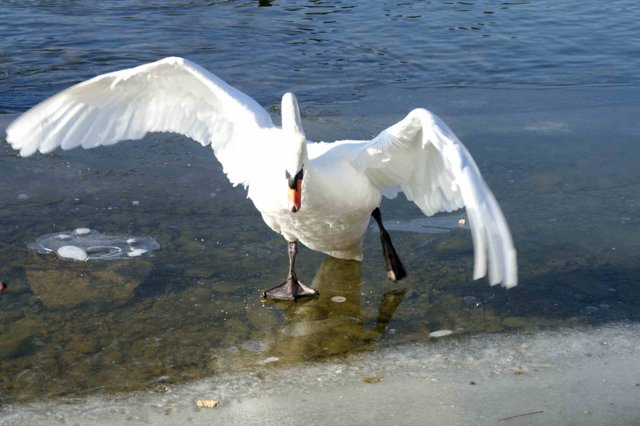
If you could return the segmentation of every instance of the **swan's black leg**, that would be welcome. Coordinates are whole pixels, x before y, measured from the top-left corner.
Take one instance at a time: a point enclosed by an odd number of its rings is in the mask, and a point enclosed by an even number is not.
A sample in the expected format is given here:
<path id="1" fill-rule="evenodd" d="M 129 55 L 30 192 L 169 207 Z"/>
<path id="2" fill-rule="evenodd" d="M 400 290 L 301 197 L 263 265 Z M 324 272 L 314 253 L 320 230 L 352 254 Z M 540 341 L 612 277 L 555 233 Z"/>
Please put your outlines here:
<path id="1" fill-rule="evenodd" d="M 395 282 L 407 276 L 405 269 L 394 248 L 389 235 L 382 223 L 380 208 L 376 208 L 371 214 L 379 226 L 380 231 L 380 235 L 387 274 L 388 279 Z"/>
<path id="2" fill-rule="evenodd" d="M 290 300 L 295 301 L 301 297 L 314 296 L 319 294 L 317 291 L 306 286 L 298 281 L 295 270 L 295 259 L 297 252 L 297 242 L 288 242 L 288 249 L 290 265 L 287 280 L 281 284 L 266 291 L 262 295 L 263 298 L 268 298 L 284 300 Z"/>

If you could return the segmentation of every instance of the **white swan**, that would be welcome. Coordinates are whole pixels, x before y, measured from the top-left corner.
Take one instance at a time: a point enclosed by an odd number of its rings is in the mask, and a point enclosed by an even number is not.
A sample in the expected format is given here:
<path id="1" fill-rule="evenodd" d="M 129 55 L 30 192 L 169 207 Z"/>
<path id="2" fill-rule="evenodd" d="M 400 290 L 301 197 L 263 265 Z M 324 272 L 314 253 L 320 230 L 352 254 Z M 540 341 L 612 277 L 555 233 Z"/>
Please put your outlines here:
<path id="1" fill-rule="evenodd" d="M 379 223 L 388 277 L 394 281 L 406 275 L 381 221 L 379 207 L 382 195 L 392 198 L 401 191 L 427 215 L 465 207 L 471 227 L 475 253 L 474 280 L 489 274 L 490 285 L 501 284 L 508 288 L 517 285 L 516 255 L 509 228 L 501 210 L 468 151 L 442 120 L 426 109 L 415 109 L 405 118 L 369 141 L 340 141 L 332 143 L 311 143 L 305 138 L 295 97 L 289 92 L 282 97 L 282 129 L 274 126 L 268 113 L 252 99 L 193 62 L 181 58 L 171 57 L 137 67 L 101 75 L 76 85 L 48 99 L 21 115 L 7 128 L 7 141 L 25 157 L 37 152 L 47 153 L 59 147 L 66 150 L 79 146 L 90 148 L 144 137 L 147 132 L 173 132 L 188 136 L 204 145 L 211 145 L 232 185 L 242 184 L 269 227 L 289 241 L 290 267 L 287 281 L 262 295 L 268 297 L 294 300 L 317 292 L 297 282 L 294 263 L 298 240 L 309 248 L 340 258 L 361 260 L 362 240 L 371 216 Z"/>

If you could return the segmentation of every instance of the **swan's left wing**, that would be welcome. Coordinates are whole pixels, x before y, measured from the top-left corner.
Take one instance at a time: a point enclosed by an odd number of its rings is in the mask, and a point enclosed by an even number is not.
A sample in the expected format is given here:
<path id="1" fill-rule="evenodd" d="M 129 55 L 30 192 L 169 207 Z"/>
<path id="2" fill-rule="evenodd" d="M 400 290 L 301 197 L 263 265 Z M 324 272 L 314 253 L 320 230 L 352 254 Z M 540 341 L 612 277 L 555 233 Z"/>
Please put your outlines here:
<path id="1" fill-rule="evenodd" d="M 416 109 L 400 122 L 382 132 L 365 146 L 353 161 L 353 165 L 366 174 L 372 183 L 387 197 L 394 197 L 400 190 L 428 216 L 445 211 L 452 211 L 465 206 L 469 220 L 474 244 L 474 280 L 486 275 L 488 266 L 490 285 L 500 284 L 508 288 L 517 285 L 517 270 L 516 253 L 509 228 L 502 212 L 493 194 L 483 179 L 475 162 L 467 150 L 445 123 L 434 114 L 424 109 Z"/>
<path id="2" fill-rule="evenodd" d="M 149 64 L 101 75 L 71 87 L 46 100 L 23 114 L 7 128 L 7 141 L 25 157 L 37 152 L 47 153 L 57 148 L 68 149 L 81 146 L 85 149 L 114 144 L 126 140 L 142 139 L 148 132 L 173 132 L 187 136 L 204 145 L 211 144 L 229 179 L 234 184 L 249 183 L 252 163 L 261 159 L 251 158 L 259 140 L 259 131 L 273 127 L 270 116 L 256 101 L 198 65 L 183 58 L 170 57 Z"/>

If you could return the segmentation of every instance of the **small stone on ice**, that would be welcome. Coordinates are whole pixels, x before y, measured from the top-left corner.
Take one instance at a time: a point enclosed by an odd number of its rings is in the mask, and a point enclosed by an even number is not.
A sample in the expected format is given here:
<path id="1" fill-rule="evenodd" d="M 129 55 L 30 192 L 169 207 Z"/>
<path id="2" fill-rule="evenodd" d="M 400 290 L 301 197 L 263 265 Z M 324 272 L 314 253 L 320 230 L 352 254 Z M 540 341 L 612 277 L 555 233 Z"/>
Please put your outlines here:
<path id="1" fill-rule="evenodd" d="M 74 230 L 77 235 L 85 235 L 90 233 L 92 231 L 88 228 L 78 228 Z"/>
<path id="2" fill-rule="evenodd" d="M 380 376 L 374 375 L 376 376 L 368 376 L 363 378 L 363 382 L 370 384 L 376 384 L 382 382 L 383 378 L 384 377 Z"/>
<path id="3" fill-rule="evenodd" d="M 450 330 L 442 329 L 444 330 L 440 330 L 432 332 L 429 335 L 429 337 L 433 338 L 437 338 L 447 336 L 452 334 L 452 331 Z"/>
<path id="4" fill-rule="evenodd" d="M 347 299 L 345 297 L 341 296 L 333 296 L 330 300 L 336 303 L 342 303 L 346 301 Z"/>
<path id="5" fill-rule="evenodd" d="M 217 400 L 207 400 L 201 399 L 196 401 L 196 406 L 200 408 L 215 408 L 219 405 L 219 401 Z"/>
<path id="6" fill-rule="evenodd" d="M 270 364 L 268 363 L 273 363 L 279 361 L 279 358 L 274 356 L 272 356 L 258 362 L 258 364 L 263 365 Z"/>
<path id="7" fill-rule="evenodd" d="M 79 247 L 69 245 L 58 248 L 57 253 L 59 257 L 64 258 L 72 259 L 80 261 L 85 261 L 88 257 L 86 251 Z"/>

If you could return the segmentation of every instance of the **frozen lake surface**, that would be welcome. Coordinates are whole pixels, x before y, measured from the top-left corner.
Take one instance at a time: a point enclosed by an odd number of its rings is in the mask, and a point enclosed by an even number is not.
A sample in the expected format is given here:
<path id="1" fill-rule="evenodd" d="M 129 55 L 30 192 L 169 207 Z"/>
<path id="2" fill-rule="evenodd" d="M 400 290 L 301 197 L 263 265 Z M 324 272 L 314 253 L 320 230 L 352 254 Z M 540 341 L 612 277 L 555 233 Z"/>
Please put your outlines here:
<path id="1" fill-rule="evenodd" d="M 0 48 L 0 132 L 18 113 L 71 84 L 101 73 L 172 55 L 191 58 L 257 99 L 278 119 L 280 94 L 289 89 L 298 94 L 307 136 L 313 140 L 372 137 L 418 106 L 440 114 L 468 147 L 505 212 L 519 256 L 520 286 L 508 291 L 471 281 L 473 254 L 463 211 L 427 220 L 403 197 L 382 203 L 383 214 L 410 277 L 395 285 L 386 281 L 377 231 L 366 233 L 363 263 L 339 261 L 302 248 L 297 264 L 300 279 L 320 290 L 320 297 L 296 303 L 262 303 L 260 292 L 282 281 L 287 267 L 286 242 L 267 228 L 241 188 L 231 188 L 210 150 L 177 135 L 150 135 L 145 140 L 92 151 L 62 151 L 22 159 L 2 140 L 0 147 L 0 279 L 9 285 L 0 295 L 0 424 L 102 423 L 301 423 L 348 417 L 358 423 L 410 424 L 429 415 L 437 424 L 567 424 L 631 424 L 640 422 L 637 384 L 640 307 L 640 143 L 639 45 L 635 22 L 639 7 L 635 1 L 583 2 L 579 9 L 570 1 L 429 3 L 368 2 L 367 6 L 330 2 L 272 2 L 272 7 L 259 7 L 258 2 L 116 2 L 59 2 L 1 2 L 6 18 L 0 28 L 5 43 Z M 106 234 L 151 237 L 162 247 L 150 257 L 106 262 L 76 262 L 34 252 L 26 246 L 40 236 L 81 228 L 97 229 Z M 220 399 L 217 409 L 197 409 L 197 399 Z M 299 410 L 287 401 L 300 393 Z"/>
<path id="2" fill-rule="evenodd" d="M 636 324 L 616 324 L 607 326 L 529 333 L 483 334 L 463 340 L 449 339 L 435 342 L 407 345 L 351 357 L 347 360 L 307 364 L 283 369 L 265 366 L 254 372 L 221 376 L 177 387 L 165 386 L 155 393 L 137 393 L 112 397 L 94 397 L 62 404 L 35 403 L 3 410 L 0 424 L 79 424 L 108 425 L 121 424 L 190 425 L 226 424 L 233 425 L 263 425 L 336 424 L 348 419 L 352 425 L 386 424 L 405 425 L 425 424 L 452 425 L 547 425 L 551 424 L 614 425 L 634 425 L 640 413 L 637 402 L 640 384 L 637 375 L 640 365 L 638 358 L 640 327 Z M 198 400 L 215 400 L 220 402 L 216 408 L 198 408 Z"/>

